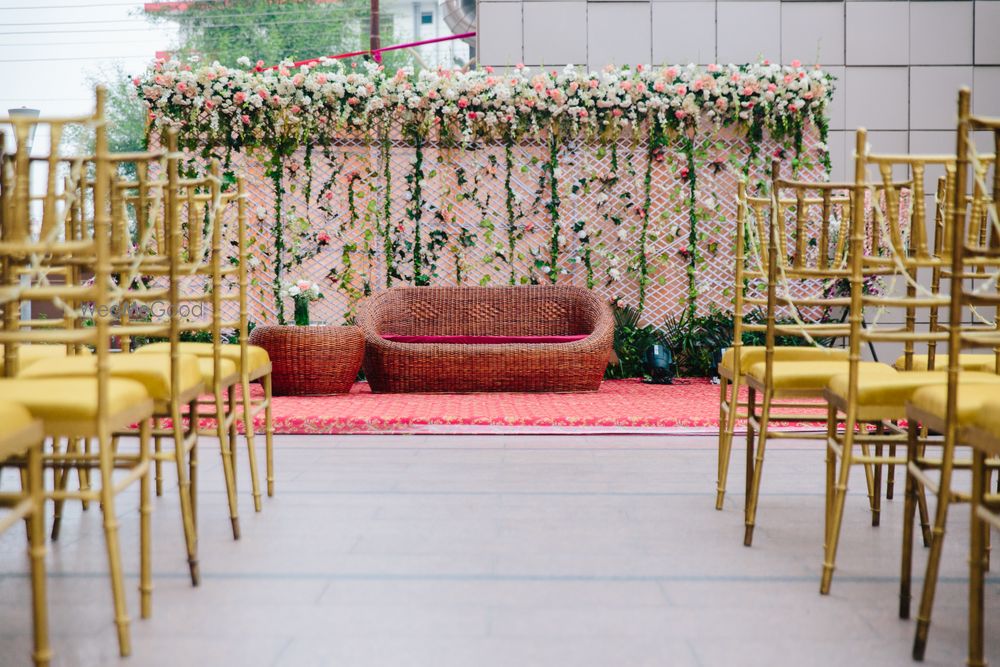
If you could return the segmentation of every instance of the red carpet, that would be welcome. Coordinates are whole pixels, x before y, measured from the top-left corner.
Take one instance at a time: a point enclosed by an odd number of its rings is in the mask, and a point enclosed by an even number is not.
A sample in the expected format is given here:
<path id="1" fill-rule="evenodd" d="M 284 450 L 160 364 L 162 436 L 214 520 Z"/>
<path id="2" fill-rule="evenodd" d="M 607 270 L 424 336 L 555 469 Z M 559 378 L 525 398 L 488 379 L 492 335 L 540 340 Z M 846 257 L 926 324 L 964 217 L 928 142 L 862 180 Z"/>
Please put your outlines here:
<path id="1" fill-rule="evenodd" d="M 428 433 L 547 433 L 570 432 L 610 433 L 661 433 L 675 431 L 718 431 L 719 387 L 704 379 L 678 379 L 674 385 L 648 385 L 636 380 L 605 381 L 598 392 L 570 394 L 526 394 L 504 393 L 462 394 L 372 394 L 366 383 L 357 383 L 350 394 L 318 397 L 274 397 L 275 433 L 291 434 Z M 261 414 L 256 425 L 259 432 L 263 426 Z"/>

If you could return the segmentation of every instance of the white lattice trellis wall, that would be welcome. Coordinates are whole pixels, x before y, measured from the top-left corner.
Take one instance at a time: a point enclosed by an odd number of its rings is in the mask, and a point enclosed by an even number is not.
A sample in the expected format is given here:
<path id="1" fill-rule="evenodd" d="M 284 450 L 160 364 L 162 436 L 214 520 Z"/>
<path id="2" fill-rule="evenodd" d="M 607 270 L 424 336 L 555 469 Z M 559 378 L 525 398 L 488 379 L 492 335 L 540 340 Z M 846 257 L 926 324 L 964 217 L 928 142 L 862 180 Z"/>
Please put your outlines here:
<path id="1" fill-rule="evenodd" d="M 698 312 L 731 308 L 736 181 L 748 164 L 751 188 L 765 177 L 765 166 L 773 155 L 784 156 L 785 174 L 791 171 L 792 148 L 767 138 L 758 143 L 757 157 L 751 160 L 751 142 L 728 131 L 711 128 L 698 132 L 688 148 L 683 137 L 651 153 L 646 139 L 623 139 L 616 144 L 566 143 L 558 146 L 553 170 L 551 146 L 544 140 L 513 145 L 489 144 L 462 149 L 429 142 L 417 149 L 409 140 L 349 140 L 292 154 L 281 166 L 280 218 L 272 165 L 251 155 L 233 154 L 230 168 L 247 179 L 250 228 L 257 260 L 252 268 L 252 320 L 265 324 L 291 318 L 291 303 L 279 304 L 274 287 L 278 267 L 275 223 L 280 222 L 283 245 L 281 272 L 285 279 L 309 279 L 320 283 L 326 297 L 312 304 L 312 321 L 339 324 L 353 317 L 358 301 L 370 292 L 404 284 L 475 285 L 526 284 L 552 282 L 589 286 L 608 298 L 643 308 L 643 321 L 659 325 L 668 316 L 679 317 L 693 297 Z M 801 179 L 824 180 L 818 134 L 812 129 L 805 135 L 797 174 Z M 416 276 L 413 258 L 417 248 L 422 260 Z M 693 270 L 695 290 L 689 290 L 689 269 Z M 419 197 L 415 199 L 419 156 Z"/>

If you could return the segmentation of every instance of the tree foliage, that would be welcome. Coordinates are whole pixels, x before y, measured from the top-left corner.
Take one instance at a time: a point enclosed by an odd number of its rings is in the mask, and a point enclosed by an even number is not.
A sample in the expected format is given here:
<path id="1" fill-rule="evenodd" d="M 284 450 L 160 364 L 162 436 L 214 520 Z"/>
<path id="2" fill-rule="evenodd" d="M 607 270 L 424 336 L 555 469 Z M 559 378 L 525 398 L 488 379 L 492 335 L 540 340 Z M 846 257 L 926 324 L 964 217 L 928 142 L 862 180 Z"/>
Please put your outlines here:
<path id="1" fill-rule="evenodd" d="M 176 55 L 182 60 L 196 57 L 205 62 L 218 61 L 225 66 L 235 66 L 242 55 L 271 66 L 286 58 L 299 60 L 328 55 L 369 49 L 369 0 L 226 0 L 193 2 L 152 12 L 144 11 L 144 16 L 158 22 L 175 24 L 179 30 L 179 48 Z M 393 26 L 391 14 L 383 13 L 380 28 L 381 39 L 385 45 L 393 43 Z M 393 64 L 406 57 L 393 54 Z"/>
<path id="2" fill-rule="evenodd" d="M 121 65 L 118 64 L 96 70 L 87 77 L 88 83 L 93 87 L 104 85 L 107 89 L 107 100 L 105 112 L 108 119 L 107 132 L 109 147 L 112 152 L 133 152 L 145 150 L 146 108 L 137 95 L 134 84 Z M 94 149 L 94 129 L 79 125 L 68 125 L 62 143 L 72 151 L 82 154 L 92 153 Z M 126 168 L 125 177 L 131 176 L 130 170 Z"/>

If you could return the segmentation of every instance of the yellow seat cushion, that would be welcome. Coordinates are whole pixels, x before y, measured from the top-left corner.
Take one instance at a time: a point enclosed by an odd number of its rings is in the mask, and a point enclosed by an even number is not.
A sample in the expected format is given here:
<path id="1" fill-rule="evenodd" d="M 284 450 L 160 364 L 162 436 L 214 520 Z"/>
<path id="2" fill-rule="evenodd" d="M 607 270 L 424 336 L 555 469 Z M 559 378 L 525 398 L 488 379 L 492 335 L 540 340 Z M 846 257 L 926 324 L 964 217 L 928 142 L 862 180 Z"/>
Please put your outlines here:
<path id="1" fill-rule="evenodd" d="M 11 456 L 22 454 L 32 443 L 25 437 L 30 435 L 31 431 L 26 431 L 35 421 L 30 412 L 20 404 L 7 401 L 0 401 L 0 462 Z M 42 439 L 39 434 L 36 444 L 40 443 Z"/>
<path id="2" fill-rule="evenodd" d="M 22 429 L 33 421 L 31 414 L 25 407 L 15 402 L 7 401 L 0 401 L 0 434 L 5 435 L 16 432 Z"/>
<path id="3" fill-rule="evenodd" d="M 206 391 L 209 391 L 215 383 L 214 370 L 214 363 L 212 357 L 197 357 L 197 360 Z M 237 364 L 230 360 L 223 358 L 220 363 L 221 377 L 224 380 L 238 375 Z"/>
<path id="4" fill-rule="evenodd" d="M 864 376 L 859 379 L 856 397 L 858 408 L 858 420 L 867 421 L 901 419 L 905 418 L 905 406 L 917 391 L 928 386 L 944 386 L 947 381 L 947 374 L 935 371 L 912 371 L 908 372 L 898 372 L 894 375 Z M 828 387 L 829 393 L 840 398 L 843 403 L 848 402 L 849 378 L 845 373 L 831 378 Z M 963 374 L 963 383 L 990 384 L 1000 386 L 1000 376 L 987 373 L 968 372 Z"/>
<path id="5" fill-rule="evenodd" d="M 145 387 L 148 395 L 158 401 L 170 401 L 172 397 L 171 392 L 171 371 L 170 358 L 166 355 L 113 354 L 109 356 L 110 375 L 114 378 L 123 378 L 137 381 Z M 70 358 L 50 359 L 37 362 L 19 374 L 18 378 L 48 378 L 93 377 L 96 372 L 96 356 Z M 177 391 L 183 395 L 202 384 L 202 374 L 197 357 L 190 355 L 181 355 L 179 360 L 180 366 L 180 385 Z"/>
<path id="6" fill-rule="evenodd" d="M 22 404 L 35 418 L 62 423 L 80 420 L 94 420 L 98 413 L 97 380 L 90 378 L 49 378 L 29 379 L 19 378 L 0 378 L 0 401 L 10 401 Z M 149 395 L 142 383 L 133 380 L 116 378 L 108 381 L 108 409 L 111 416 L 125 412 L 129 413 L 152 406 Z"/>
<path id="7" fill-rule="evenodd" d="M 992 435 L 992 438 L 987 438 L 984 442 L 977 441 L 975 445 L 992 455 L 1000 455 L 1000 399 L 994 395 L 986 399 L 972 422 L 979 428 Z"/>
<path id="8" fill-rule="evenodd" d="M 989 373 L 995 372 L 996 357 L 992 354 L 962 354 L 958 356 L 961 370 L 977 371 Z M 928 371 L 928 354 L 914 354 L 912 360 L 912 371 Z M 934 371 L 947 371 L 949 355 L 945 354 L 935 354 Z M 893 364 L 899 370 L 905 370 L 905 355 L 901 355 Z"/>
<path id="9" fill-rule="evenodd" d="M 847 360 L 848 354 L 847 349 L 809 346 L 776 346 L 774 357 L 775 361 L 841 360 Z M 748 368 L 765 360 L 766 346 L 742 346 L 740 354 L 740 364 L 742 368 Z M 723 354 L 720 366 L 732 372 L 734 371 L 735 352 L 734 348 L 727 348 Z"/>
<path id="10" fill-rule="evenodd" d="M 65 358 L 67 355 L 67 349 L 65 345 L 45 344 L 26 344 L 18 346 L 18 360 L 19 372 L 39 361 L 47 359 L 60 358 Z M 0 344 L 0 372 L 3 371 L 5 362 L 3 357 L 4 347 Z M 90 349 L 83 348 L 77 352 L 77 355 L 87 356 L 91 354 Z"/>
<path id="11" fill-rule="evenodd" d="M 772 384 L 777 396 L 784 392 L 815 392 L 819 394 L 825 389 L 831 378 L 847 372 L 849 368 L 849 361 L 777 361 L 773 363 Z M 861 362 L 860 369 L 863 374 L 883 375 L 884 374 L 893 375 L 897 373 L 890 365 L 874 362 Z M 767 362 L 759 362 L 749 368 L 748 376 L 762 383 L 764 382 Z"/>
<path id="12" fill-rule="evenodd" d="M 258 346 L 248 345 L 248 358 L 249 372 L 252 373 L 271 363 L 266 349 Z M 182 342 L 179 347 L 182 353 L 195 355 L 201 357 L 213 357 L 213 343 Z M 232 361 L 239 370 L 240 362 L 240 347 L 237 343 L 221 346 L 222 357 Z M 169 341 L 149 344 L 140 348 L 136 352 L 145 353 L 169 351 L 170 346 Z"/>
<path id="13" fill-rule="evenodd" d="M 991 384 L 980 384 L 967 380 L 963 375 L 959 384 L 957 399 L 957 418 L 960 425 L 967 425 L 975 421 L 987 401 L 1000 398 L 1000 388 L 996 387 Z M 946 416 L 948 389 L 946 383 L 935 386 L 926 386 L 915 391 L 910 399 L 910 404 L 923 412 L 935 416 L 943 422 Z"/>

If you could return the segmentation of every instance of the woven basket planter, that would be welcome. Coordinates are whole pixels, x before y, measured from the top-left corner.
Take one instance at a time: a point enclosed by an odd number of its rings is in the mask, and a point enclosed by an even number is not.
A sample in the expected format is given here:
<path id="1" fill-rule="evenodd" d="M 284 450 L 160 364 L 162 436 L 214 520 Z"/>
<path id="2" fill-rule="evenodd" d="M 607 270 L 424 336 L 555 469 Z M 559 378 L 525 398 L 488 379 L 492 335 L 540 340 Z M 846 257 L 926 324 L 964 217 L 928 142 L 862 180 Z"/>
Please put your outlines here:
<path id="1" fill-rule="evenodd" d="M 250 334 L 249 343 L 265 348 L 271 358 L 273 390 L 274 395 L 325 395 L 349 392 L 361 366 L 365 348 L 363 335 L 356 326 L 278 326 L 266 325 L 256 327 Z"/>

